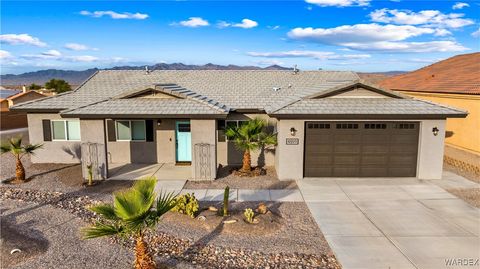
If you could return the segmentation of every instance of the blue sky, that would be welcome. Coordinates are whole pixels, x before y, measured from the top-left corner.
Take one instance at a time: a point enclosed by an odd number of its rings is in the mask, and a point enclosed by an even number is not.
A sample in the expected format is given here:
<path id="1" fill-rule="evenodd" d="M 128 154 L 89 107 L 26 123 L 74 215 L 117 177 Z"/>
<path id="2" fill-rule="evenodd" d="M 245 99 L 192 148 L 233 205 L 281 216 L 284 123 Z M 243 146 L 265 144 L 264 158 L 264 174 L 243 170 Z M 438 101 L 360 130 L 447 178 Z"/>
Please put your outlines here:
<path id="1" fill-rule="evenodd" d="M 367 71 L 413 70 L 434 62 L 454 55 L 479 51 L 480 1 L 425 1 L 321 0 L 271 1 L 160 1 L 1 1 L 1 46 L 0 51 L 1 73 L 16 73 L 51 68 L 80 70 L 93 67 L 101 68 L 122 65 L 137 65 L 180 62 L 188 64 L 204 64 L 208 63 L 267 66 L 273 64 L 288 66 L 298 65 L 300 69 L 317 69 Z"/>

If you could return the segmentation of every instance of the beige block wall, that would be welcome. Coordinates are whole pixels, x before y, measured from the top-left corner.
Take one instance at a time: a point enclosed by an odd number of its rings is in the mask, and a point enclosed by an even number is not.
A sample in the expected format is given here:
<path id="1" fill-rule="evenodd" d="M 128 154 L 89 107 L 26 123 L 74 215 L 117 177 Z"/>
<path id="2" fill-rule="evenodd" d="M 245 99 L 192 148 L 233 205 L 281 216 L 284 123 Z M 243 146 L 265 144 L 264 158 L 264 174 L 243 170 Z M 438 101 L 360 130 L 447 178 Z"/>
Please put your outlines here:
<path id="1" fill-rule="evenodd" d="M 243 152 L 237 150 L 232 142 L 217 142 L 217 155 L 218 163 L 224 166 L 228 165 L 232 165 L 236 166 L 242 164 Z M 253 166 L 261 165 L 270 166 L 275 166 L 275 147 L 269 147 L 263 151 L 254 151 L 251 153 L 252 163 Z M 274 126 L 277 124 L 277 120 L 275 118 L 271 118 L 267 115 L 262 113 L 254 114 L 230 113 L 226 119 L 227 120 L 247 120 L 252 119 L 258 117 L 263 119 L 267 121 L 269 125 Z"/>
<path id="2" fill-rule="evenodd" d="M 30 143 L 40 143 L 44 144 L 43 148 L 37 150 L 35 154 L 31 157 L 32 163 L 79 163 L 81 158 L 80 154 L 81 150 L 80 141 L 43 141 L 43 131 L 42 120 L 46 119 L 51 120 L 58 119 L 62 119 L 59 114 L 29 114 L 27 115 L 28 123 L 28 127 Z"/>
<path id="3" fill-rule="evenodd" d="M 283 119 L 278 121 L 278 137 L 276 169 L 279 179 L 283 180 L 294 179 L 299 179 L 303 178 L 304 150 L 305 120 L 295 120 Z M 445 120 L 420 120 L 419 147 L 417 167 L 417 178 L 424 179 L 440 179 L 442 175 L 443 164 L 443 160 L 445 125 Z M 297 131 L 295 137 L 299 139 L 299 145 L 285 145 L 286 138 L 291 138 L 290 128 L 294 127 Z M 432 132 L 432 127 L 437 127 L 441 132 L 435 137 Z"/>

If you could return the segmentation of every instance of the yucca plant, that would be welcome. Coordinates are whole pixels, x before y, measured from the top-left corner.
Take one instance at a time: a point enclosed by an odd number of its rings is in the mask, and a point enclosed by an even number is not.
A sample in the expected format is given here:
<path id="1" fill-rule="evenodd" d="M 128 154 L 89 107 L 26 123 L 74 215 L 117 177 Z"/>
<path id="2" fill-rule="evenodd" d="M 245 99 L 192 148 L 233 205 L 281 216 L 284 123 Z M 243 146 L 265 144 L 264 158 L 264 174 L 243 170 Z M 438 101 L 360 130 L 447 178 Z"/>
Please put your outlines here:
<path id="1" fill-rule="evenodd" d="M 225 133 L 229 140 L 232 140 L 237 149 L 243 151 L 242 170 L 246 172 L 251 171 L 251 151 L 257 150 L 267 145 L 275 145 L 277 141 L 276 139 L 276 135 L 272 133 L 269 133 L 265 130 L 267 126 L 267 122 L 259 118 L 255 118 L 248 121 L 241 125 L 237 127 L 228 127 Z"/>
<path id="2" fill-rule="evenodd" d="M 147 243 L 144 238 L 145 233 L 147 229 L 153 229 L 160 219 L 160 217 L 172 209 L 175 205 L 175 195 L 172 193 L 159 195 L 157 199 L 154 190 L 157 181 L 155 177 L 151 177 L 136 181 L 134 185 L 130 188 L 122 191 L 115 192 L 113 195 L 114 200 L 113 205 L 109 204 L 101 204 L 88 208 L 93 212 L 97 213 L 103 217 L 101 220 L 96 222 L 93 226 L 83 229 L 83 235 L 85 239 L 116 235 L 127 237 L 132 236 L 135 238 L 135 246 L 134 250 L 135 254 L 134 269 L 151 269 L 155 268 L 155 263 L 150 251 Z"/>
<path id="3" fill-rule="evenodd" d="M 14 182 L 21 183 L 25 181 L 25 169 L 22 162 L 22 158 L 27 155 L 33 155 L 35 151 L 43 146 L 43 144 L 30 144 L 22 145 L 22 138 L 20 137 L 14 138 L 9 139 L 1 144 L 0 149 L 2 154 L 7 153 L 11 153 L 15 157 L 16 161 L 16 167 L 15 178 Z"/>

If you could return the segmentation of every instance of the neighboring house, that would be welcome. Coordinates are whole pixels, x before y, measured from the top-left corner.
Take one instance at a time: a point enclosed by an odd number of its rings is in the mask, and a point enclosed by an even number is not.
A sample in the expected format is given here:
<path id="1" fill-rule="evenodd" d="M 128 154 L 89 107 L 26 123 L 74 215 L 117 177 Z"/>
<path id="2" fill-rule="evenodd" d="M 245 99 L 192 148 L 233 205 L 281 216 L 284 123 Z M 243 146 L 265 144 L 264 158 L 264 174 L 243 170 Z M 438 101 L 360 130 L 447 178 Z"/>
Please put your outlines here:
<path id="1" fill-rule="evenodd" d="M 156 71 L 110 70 L 97 72 L 74 91 L 18 105 L 13 109 L 28 112 L 30 142 L 45 144 L 31 160 L 36 163 L 62 163 L 77 162 L 84 144 L 95 143 L 99 160 L 97 168 L 107 177 L 109 163 L 168 163 L 191 164 L 191 179 L 215 178 L 218 165 L 241 165 L 241 155 L 224 136 L 225 127 L 256 117 L 266 119 L 272 130 L 278 133 L 278 145 L 274 148 L 266 149 L 252 155 L 253 164 L 274 166 L 280 179 L 299 179 L 305 177 L 414 177 L 425 179 L 441 179 L 445 123 L 445 119 L 451 117 L 464 118 L 467 112 L 410 98 L 391 91 L 379 89 L 361 82 L 354 72 L 314 71 Z"/>
<path id="2" fill-rule="evenodd" d="M 471 53 L 473 54 L 458 55 L 412 72 L 387 79 L 379 83 L 382 87 L 398 91 L 416 98 L 423 99 L 446 105 L 460 108 L 468 111 L 469 115 L 465 118 L 453 118 L 447 120 L 446 129 L 446 136 L 445 161 L 466 170 L 480 174 L 480 53 Z"/>
<path id="3" fill-rule="evenodd" d="M 5 98 L 0 99 L 0 130 L 3 130 L 27 127 L 27 117 L 26 113 L 22 113 L 10 111 L 11 106 L 38 99 L 46 97 L 46 96 L 40 93 L 33 91 L 28 91 L 24 90 L 23 92 L 20 92 Z"/>

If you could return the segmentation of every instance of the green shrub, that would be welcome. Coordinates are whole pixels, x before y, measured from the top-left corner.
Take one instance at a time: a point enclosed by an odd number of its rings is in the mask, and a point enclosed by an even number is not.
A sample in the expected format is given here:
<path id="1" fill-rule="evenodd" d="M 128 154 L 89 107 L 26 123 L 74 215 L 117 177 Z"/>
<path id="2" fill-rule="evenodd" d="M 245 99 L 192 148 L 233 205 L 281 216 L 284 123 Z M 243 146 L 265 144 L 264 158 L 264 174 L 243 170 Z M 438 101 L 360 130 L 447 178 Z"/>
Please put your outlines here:
<path id="1" fill-rule="evenodd" d="M 199 206 L 198 201 L 194 195 L 195 194 L 185 193 L 187 194 L 177 196 L 176 200 L 175 198 L 176 205 L 172 210 L 172 211 L 182 213 L 180 214 L 185 214 L 193 218 L 194 218 L 199 209 Z"/>
<path id="2" fill-rule="evenodd" d="M 229 199 L 229 188 L 230 190 L 229 186 L 227 186 L 224 191 L 223 209 L 223 217 L 228 216 Z"/>
<path id="3" fill-rule="evenodd" d="M 252 209 L 251 208 L 247 208 L 246 210 L 245 208 L 244 214 L 246 221 L 250 223 L 253 223 L 254 213 Z"/>

